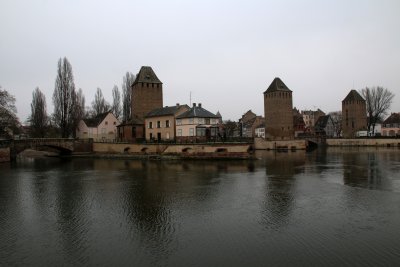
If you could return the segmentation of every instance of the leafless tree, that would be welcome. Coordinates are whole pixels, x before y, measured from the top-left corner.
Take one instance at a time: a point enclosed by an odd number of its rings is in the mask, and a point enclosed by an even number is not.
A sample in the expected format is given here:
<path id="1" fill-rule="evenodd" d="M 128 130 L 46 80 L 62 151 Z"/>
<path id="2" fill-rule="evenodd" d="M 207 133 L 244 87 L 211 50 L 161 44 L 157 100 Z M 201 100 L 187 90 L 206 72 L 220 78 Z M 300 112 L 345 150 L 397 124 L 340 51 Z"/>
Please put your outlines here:
<path id="1" fill-rule="evenodd" d="M 0 136 L 10 138 L 11 136 L 9 130 L 13 130 L 11 131 L 16 132 L 19 130 L 19 121 L 16 115 L 17 110 L 15 106 L 15 97 L 9 94 L 7 90 L 2 89 L 1 85 L 0 87 Z"/>
<path id="2" fill-rule="evenodd" d="M 112 92 L 113 100 L 112 111 L 116 118 L 118 119 L 120 118 L 122 113 L 121 104 L 121 96 L 117 85 L 114 85 Z"/>
<path id="3" fill-rule="evenodd" d="M 106 101 L 104 98 L 104 97 L 100 88 L 97 88 L 94 101 L 92 103 L 92 107 L 94 114 L 92 115 L 96 116 L 100 114 L 104 113 L 110 110 L 110 106 Z"/>
<path id="4" fill-rule="evenodd" d="M 383 118 L 387 113 L 390 108 L 390 106 L 395 95 L 387 89 L 379 86 L 370 88 L 368 87 L 361 89 L 361 93 L 366 101 L 367 114 L 368 118 L 368 132 L 374 132 L 376 123 L 380 120 L 383 120 Z"/>
<path id="5" fill-rule="evenodd" d="M 78 91 L 75 95 L 74 100 L 73 122 L 73 126 L 74 124 L 73 131 L 73 137 L 76 137 L 76 130 L 78 126 L 80 120 L 84 118 L 85 116 L 85 98 L 83 94 L 83 92 L 81 88 L 80 87 Z"/>
<path id="6" fill-rule="evenodd" d="M 48 118 L 47 114 L 46 99 L 45 95 L 42 93 L 38 87 L 36 87 L 32 94 L 31 110 L 31 114 L 28 120 L 30 124 L 31 132 L 32 137 L 41 137 L 41 138 L 45 137 L 47 130 Z"/>
<path id="7" fill-rule="evenodd" d="M 53 94 L 54 112 L 53 116 L 53 120 L 55 124 L 60 130 L 61 136 L 64 138 L 70 136 L 73 131 L 74 121 L 73 111 L 74 111 L 75 88 L 73 75 L 72 71 L 72 67 L 67 58 L 65 56 L 62 60 L 61 57 L 58 62 L 58 66 L 57 75 L 55 83 L 55 89 Z"/>
<path id="8" fill-rule="evenodd" d="M 132 73 L 128 72 L 127 72 L 125 76 L 123 77 L 122 90 L 122 105 L 123 121 L 128 121 L 131 117 L 131 87 L 135 79 L 135 77 Z"/>
<path id="9" fill-rule="evenodd" d="M 334 111 L 336 112 L 331 112 L 327 114 L 330 115 L 331 118 L 333 123 L 334 129 L 335 132 L 337 137 L 339 137 L 341 136 L 342 128 L 342 112 L 340 111 Z"/>

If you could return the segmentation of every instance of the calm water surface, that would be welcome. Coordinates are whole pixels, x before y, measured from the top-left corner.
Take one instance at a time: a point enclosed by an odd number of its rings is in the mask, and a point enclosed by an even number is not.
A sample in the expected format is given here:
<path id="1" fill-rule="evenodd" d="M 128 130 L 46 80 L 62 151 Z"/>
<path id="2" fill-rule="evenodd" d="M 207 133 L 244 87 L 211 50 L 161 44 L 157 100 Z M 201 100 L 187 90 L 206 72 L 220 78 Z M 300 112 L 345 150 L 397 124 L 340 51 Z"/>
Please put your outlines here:
<path id="1" fill-rule="evenodd" d="M 49 159 L 22 160 L 11 164 L 0 164 L 0 266 L 87 266 L 317 266 L 391 266 L 400 264 L 400 149 L 365 149 L 332 149 L 325 151 L 283 153 L 259 152 L 257 161 L 151 161 L 76 159 L 71 160 Z"/>

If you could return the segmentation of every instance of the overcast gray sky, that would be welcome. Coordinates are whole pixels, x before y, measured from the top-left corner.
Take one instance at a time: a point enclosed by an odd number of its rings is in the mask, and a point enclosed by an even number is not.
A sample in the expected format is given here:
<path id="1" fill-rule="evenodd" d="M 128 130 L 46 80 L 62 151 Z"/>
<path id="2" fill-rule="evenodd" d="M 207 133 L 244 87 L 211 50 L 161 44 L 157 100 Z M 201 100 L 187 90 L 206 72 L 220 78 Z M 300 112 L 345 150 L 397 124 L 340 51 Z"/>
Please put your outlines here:
<path id="1" fill-rule="evenodd" d="M 86 98 L 86 105 L 90 105 L 97 87 L 101 88 L 106 100 L 112 102 L 111 91 L 115 83 L 121 89 L 122 78 L 127 71 L 137 74 L 141 66 L 151 66 L 164 84 L 164 105 L 189 103 L 189 96 L 192 91 L 192 102 L 202 103 L 203 107 L 213 112 L 220 111 L 224 119 L 237 119 L 249 109 L 263 116 L 263 93 L 275 77 L 280 77 L 293 92 L 293 105 L 301 109 L 312 109 L 319 108 L 326 112 L 341 110 L 341 102 L 350 90 L 379 85 L 389 89 L 396 94 L 391 112 L 400 112 L 400 0 L 290 1 L 286 0 L 268 1 L 245 0 L 159 1 L 154 0 L 136 1 L 22 0 L 0 0 L 0 85 L 16 97 L 19 118 L 23 121 L 29 116 L 33 90 L 38 86 L 46 95 L 49 114 L 53 112 L 52 97 L 57 68 L 57 62 L 60 57 L 67 57 L 72 65 L 76 87 L 82 89 Z"/>

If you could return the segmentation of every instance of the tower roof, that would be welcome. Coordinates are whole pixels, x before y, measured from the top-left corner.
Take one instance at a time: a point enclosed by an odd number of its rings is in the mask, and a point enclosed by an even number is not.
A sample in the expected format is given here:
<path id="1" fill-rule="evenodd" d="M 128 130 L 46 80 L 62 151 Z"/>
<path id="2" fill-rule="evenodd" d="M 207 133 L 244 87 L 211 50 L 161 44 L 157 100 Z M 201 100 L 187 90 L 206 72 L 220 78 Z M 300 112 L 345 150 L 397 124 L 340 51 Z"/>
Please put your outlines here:
<path id="1" fill-rule="evenodd" d="M 150 66 L 142 66 L 139 72 L 136 76 L 136 78 L 133 84 L 134 85 L 140 82 L 141 83 L 149 83 L 162 84 L 162 83 L 158 78 L 153 70 Z"/>
<path id="2" fill-rule="evenodd" d="M 353 88 L 342 102 L 349 101 L 365 101 L 365 99 L 355 90 Z"/>
<path id="3" fill-rule="evenodd" d="M 292 92 L 283 82 L 279 77 L 276 77 L 272 82 L 268 88 L 264 93 L 264 94 L 266 93 L 280 91 Z"/>

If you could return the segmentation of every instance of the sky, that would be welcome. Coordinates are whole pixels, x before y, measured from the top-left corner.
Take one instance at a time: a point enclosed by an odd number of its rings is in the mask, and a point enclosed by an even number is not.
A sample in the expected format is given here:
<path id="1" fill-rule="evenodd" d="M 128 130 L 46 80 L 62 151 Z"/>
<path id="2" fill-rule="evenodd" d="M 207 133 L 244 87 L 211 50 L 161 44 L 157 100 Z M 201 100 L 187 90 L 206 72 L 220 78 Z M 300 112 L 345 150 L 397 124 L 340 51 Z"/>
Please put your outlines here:
<path id="1" fill-rule="evenodd" d="M 238 120 L 248 109 L 262 116 L 264 112 L 263 93 L 275 77 L 280 77 L 293 92 L 293 106 L 301 110 L 319 108 L 326 112 L 341 110 L 341 102 L 351 89 L 360 89 L 365 87 L 382 86 L 396 94 L 389 112 L 400 112 L 400 0 L 317 0 L 280 0 L 272 1 L 242 0 L 204 0 L 200 1 L 180 0 L 113 1 L 89 0 L 0 0 L 0 86 L 15 96 L 19 119 L 24 122 L 30 114 L 30 106 L 33 91 L 37 86 L 46 96 L 48 114 L 53 112 L 52 96 L 54 89 L 58 59 L 67 57 L 72 66 L 76 88 L 82 88 L 86 101 L 86 106 L 91 106 L 97 87 L 101 89 L 107 101 L 112 102 L 112 88 L 116 84 L 121 91 L 122 79 L 126 72 L 138 73 L 141 66 L 151 66 L 163 84 L 164 105 L 189 104 L 191 95 L 191 103 L 201 103 L 204 108 L 215 113 L 219 111 L 224 119 Z"/>

